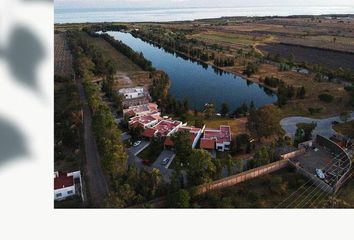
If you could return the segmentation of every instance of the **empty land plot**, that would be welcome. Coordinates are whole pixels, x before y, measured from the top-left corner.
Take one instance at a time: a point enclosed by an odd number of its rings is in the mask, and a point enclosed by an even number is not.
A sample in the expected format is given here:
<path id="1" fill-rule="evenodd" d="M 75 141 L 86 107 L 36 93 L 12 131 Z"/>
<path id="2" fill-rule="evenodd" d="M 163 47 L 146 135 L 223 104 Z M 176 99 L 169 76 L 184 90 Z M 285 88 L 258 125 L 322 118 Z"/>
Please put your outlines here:
<path id="1" fill-rule="evenodd" d="M 350 122 L 342 123 L 338 124 L 333 126 L 333 129 L 337 132 L 341 134 L 349 137 L 354 138 L 354 121 L 348 121 Z"/>
<path id="2" fill-rule="evenodd" d="M 229 125 L 231 129 L 232 134 L 235 135 L 243 134 L 244 133 L 248 133 L 247 129 L 246 128 L 247 118 L 245 117 L 236 119 L 226 118 L 218 118 L 214 119 L 206 120 L 206 127 L 208 128 L 212 128 L 219 129 L 219 126 L 222 125 Z"/>
<path id="3" fill-rule="evenodd" d="M 253 36 L 239 34 L 235 34 L 223 32 L 211 31 L 206 31 L 208 32 L 204 32 L 193 35 L 191 37 L 196 39 L 200 39 L 208 43 L 221 43 L 235 45 L 252 45 L 262 40 L 263 39 L 258 39 L 251 37 Z"/>
<path id="4" fill-rule="evenodd" d="M 350 53 L 341 52 L 322 49 L 285 44 L 268 44 L 266 45 L 258 46 L 261 50 L 266 52 L 274 56 L 278 54 L 282 57 L 285 58 L 289 57 L 289 55 L 293 54 L 297 62 L 307 62 L 311 64 L 320 64 L 329 68 L 334 69 L 341 68 L 354 70 L 354 54 Z"/>
<path id="5" fill-rule="evenodd" d="M 55 34 L 54 37 L 54 71 L 55 75 L 56 75 L 64 77 L 70 77 L 72 73 L 72 59 L 71 54 L 66 41 L 65 38 L 65 34 L 63 33 L 59 33 L 61 34 Z"/>
<path id="6" fill-rule="evenodd" d="M 297 45 L 319 48 L 348 52 L 354 53 L 354 38 L 335 36 L 325 35 L 321 35 L 319 36 L 297 37 L 282 37 L 278 39 L 281 43 Z"/>

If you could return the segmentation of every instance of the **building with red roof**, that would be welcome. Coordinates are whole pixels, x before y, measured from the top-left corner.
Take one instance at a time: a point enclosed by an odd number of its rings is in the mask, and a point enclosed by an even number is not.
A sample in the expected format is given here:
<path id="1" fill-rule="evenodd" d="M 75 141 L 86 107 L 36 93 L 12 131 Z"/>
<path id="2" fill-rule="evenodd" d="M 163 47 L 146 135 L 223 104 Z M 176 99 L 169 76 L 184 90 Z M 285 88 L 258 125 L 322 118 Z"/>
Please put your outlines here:
<path id="1" fill-rule="evenodd" d="M 161 119 L 163 120 L 159 120 L 158 123 L 151 127 L 145 129 L 145 130 L 142 135 L 143 136 L 149 138 L 151 138 L 158 135 L 162 137 L 167 137 L 169 136 L 178 130 L 178 128 L 179 128 L 186 125 L 187 124 L 184 124 L 180 121 L 173 120 L 169 119 Z"/>
<path id="2" fill-rule="evenodd" d="M 179 129 L 175 132 L 186 131 L 189 133 L 190 137 L 190 139 L 189 139 L 193 149 L 194 148 L 195 148 L 200 138 L 205 127 L 205 126 L 201 129 L 202 128 L 197 128 L 193 126 L 182 126 L 178 128 Z M 171 138 L 171 136 L 167 136 L 164 142 L 164 146 L 173 148 L 174 146 L 174 144 Z"/>
<path id="3" fill-rule="evenodd" d="M 129 127 L 140 127 L 145 129 L 153 126 L 158 123 L 159 120 L 161 119 L 159 111 L 150 115 L 138 116 L 131 118 L 129 122 L 128 121 Z"/>
<path id="4" fill-rule="evenodd" d="M 123 110 L 123 116 L 133 117 L 136 116 L 141 116 L 155 114 L 159 112 L 158 109 L 158 105 L 155 103 L 148 103 L 142 105 L 132 106 L 128 108 Z"/>
<path id="5" fill-rule="evenodd" d="M 60 201 L 77 194 L 81 191 L 81 175 L 80 171 L 76 171 L 76 172 L 65 173 L 59 172 L 55 172 L 54 175 L 54 200 Z M 76 182 L 78 182 L 80 187 L 78 190 Z M 82 197 L 82 192 L 81 195 Z"/>
<path id="6" fill-rule="evenodd" d="M 219 129 L 205 129 L 203 138 L 201 139 L 200 144 L 200 148 L 208 150 L 214 150 L 223 151 L 228 150 L 230 149 L 231 139 L 231 133 L 230 126 L 226 125 L 221 125 Z"/>

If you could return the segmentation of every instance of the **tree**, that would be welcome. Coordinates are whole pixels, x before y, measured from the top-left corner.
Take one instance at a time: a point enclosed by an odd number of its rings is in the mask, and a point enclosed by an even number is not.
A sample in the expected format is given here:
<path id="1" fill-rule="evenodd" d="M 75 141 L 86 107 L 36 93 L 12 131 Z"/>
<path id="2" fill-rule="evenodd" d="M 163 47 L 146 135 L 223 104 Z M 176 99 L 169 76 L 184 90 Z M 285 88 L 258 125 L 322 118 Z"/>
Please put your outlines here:
<path id="1" fill-rule="evenodd" d="M 171 140 L 173 141 L 176 152 L 176 157 L 175 161 L 178 163 L 177 166 L 181 166 L 182 163 L 184 166 L 188 164 L 188 159 L 190 156 L 192 152 L 192 146 L 190 139 L 190 135 L 188 131 L 179 131 L 177 132 L 171 136 Z"/>
<path id="2" fill-rule="evenodd" d="M 269 147 L 262 147 L 261 149 L 257 151 L 253 157 L 250 162 L 251 168 L 254 168 L 268 164 L 272 161 L 272 158 L 270 154 L 270 149 L 267 148 Z"/>
<path id="3" fill-rule="evenodd" d="M 233 161 L 232 156 L 229 154 L 228 154 L 225 160 L 225 163 L 227 170 L 229 176 L 232 175 Z"/>
<path id="4" fill-rule="evenodd" d="M 243 70 L 243 74 L 247 75 L 249 77 L 253 74 L 257 73 L 258 71 L 259 66 L 258 65 L 257 63 L 249 62 L 246 67 L 244 71 Z"/>
<path id="5" fill-rule="evenodd" d="M 224 102 L 223 104 L 222 102 L 221 109 L 221 114 L 223 117 L 227 115 L 229 113 L 229 109 L 228 104 Z"/>
<path id="6" fill-rule="evenodd" d="M 216 172 L 216 167 L 213 161 L 212 162 L 211 154 L 208 152 L 204 150 L 198 149 L 193 149 L 192 152 L 191 156 L 189 158 L 189 163 L 187 167 L 187 172 L 188 182 L 192 185 L 198 185 L 212 181 L 212 177 Z"/>
<path id="7" fill-rule="evenodd" d="M 204 111 L 205 115 L 205 119 L 206 117 L 207 119 L 213 116 L 215 112 L 214 105 L 215 104 L 208 104 L 205 109 Z"/>
<path id="8" fill-rule="evenodd" d="M 341 113 L 340 116 L 340 120 L 344 122 L 347 122 L 349 120 L 350 116 L 350 112 L 346 111 L 345 111 Z"/>
<path id="9" fill-rule="evenodd" d="M 195 119 L 195 127 L 199 128 L 203 128 L 204 124 L 205 126 L 205 121 L 203 119 L 199 118 Z"/>
<path id="10" fill-rule="evenodd" d="M 304 86 L 301 87 L 297 89 L 296 97 L 302 99 L 305 97 L 306 91 Z"/>
<path id="11" fill-rule="evenodd" d="M 176 192 L 177 193 L 168 194 L 166 199 L 166 203 L 167 207 L 172 208 L 189 208 L 190 206 L 190 202 L 191 198 L 189 192 L 183 189 L 181 189 Z"/>
<path id="12" fill-rule="evenodd" d="M 143 133 L 144 129 L 143 127 L 139 126 L 133 127 L 135 126 L 131 126 L 129 129 L 129 135 L 131 136 L 132 140 L 132 141 L 136 141 L 140 138 L 142 133 Z"/>
<path id="13" fill-rule="evenodd" d="M 279 132 L 280 128 L 279 121 L 279 110 L 273 105 L 267 105 L 254 111 L 251 111 L 248 117 L 248 121 L 247 126 L 253 136 L 255 136 L 259 138 L 264 137 L 268 137 Z"/>

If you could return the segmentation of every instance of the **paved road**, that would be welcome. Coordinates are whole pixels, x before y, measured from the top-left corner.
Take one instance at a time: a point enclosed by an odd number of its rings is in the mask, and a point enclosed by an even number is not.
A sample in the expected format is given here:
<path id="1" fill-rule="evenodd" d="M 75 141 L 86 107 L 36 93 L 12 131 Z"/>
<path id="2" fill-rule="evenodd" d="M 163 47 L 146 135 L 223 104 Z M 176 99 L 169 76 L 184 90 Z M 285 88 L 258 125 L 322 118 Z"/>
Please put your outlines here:
<path id="1" fill-rule="evenodd" d="M 84 130 L 84 134 L 86 162 L 86 175 L 88 180 L 87 184 L 91 199 L 91 205 L 94 207 L 98 207 L 102 206 L 103 202 L 106 197 L 108 193 L 108 187 L 103 171 L 101 167 L 100 160 L 95 139 L 92 130 L 92 119 L 91 112 L 86 99 L 81 79 L 76 79 L 76 83 L 78 88 L 81 102 L 83 106 Z"/>
<path id="2" fill-rule="evenodd" d="M 313 136 L 319 134 L 326 137 L 330 137 L 334 134 L 336 134 L 332 127 L 332 122 L 335 121 L 342 122 L 339 117 L 339 116 L 332 117 L 324 119 L 316 119 L 304 117 L 296 116 L 295 117 L 291 117 L 285 118 L 280 121 L 281 127 L 285 130 L 287 135 L 293 138 L 294 138 L 297 127 L 295 126 L 299 123 L 310 123 L 314 122 L 318 124 L 317 125 L 313 132 Z M 354 119 L 354 112 L 352 112 L 349 121 Z"/>
<path id="3" fill-rule="evenodd" d="M 128 148 L 128 151 L 135 155 L 137 155 L 150 145 L 150 141 L 145 140 L 141 140 L 141 143 L 137 146 L 136 147 L 132 146 L 133 147 Z M 126 135 L 125 137 L 127 137 Z"/>
<path id="4" fill-rule="evenodd" d="M 156 160 L 152 165 L 152 167 L 160 169 L 165 168 L 163 169 L 168 169 L 169 166 L 172 162 L 175 156 L 175 152 L 171 150 L 165 149 L 160 153 L 160 154 Z M 161 165 L 162 160 L 166 158 L 170 158 L 170 160 L 167 165 Z"/>
<path id="5" fill-rule="evenodd" d="M 142 142 L 139 146 L 135 147 L 132 147 L 127 149 L 128 155 L 128 161 L 129 165 L 133 165 L 137 167 L 139 169 L 143 169 L 150 172 L 154 169 L 152 168 L 157 168 L 159 169 L 162 176 L 166 182 L 170 182 L 172 175 L 173 170 L 167 169 L 163 167 L 159 167 L 147 166 L 142 163 L 142 159 L 137 156 L 138 154 L 150 144 L 150 142 L 146 141 L 142 141 Z"/>

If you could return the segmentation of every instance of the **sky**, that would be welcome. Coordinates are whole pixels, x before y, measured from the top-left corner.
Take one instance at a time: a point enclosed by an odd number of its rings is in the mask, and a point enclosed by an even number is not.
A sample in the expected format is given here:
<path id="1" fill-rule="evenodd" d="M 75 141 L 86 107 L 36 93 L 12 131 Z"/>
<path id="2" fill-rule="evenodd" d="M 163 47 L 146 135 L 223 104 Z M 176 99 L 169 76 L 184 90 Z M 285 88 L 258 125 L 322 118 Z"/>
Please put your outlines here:
<path id="1" fill-rule="evenodd" d="M 283 6 L 285 7 L 296 6 L 354 6 L 354 0 L 295 0 L 297 1 L 289 0 L 217 0 L 219 1 L 213 0 L 55 0 L 55 7 L 109 7 L 132 8 L 155 8 L 157 7 L 170 8 L 197 7 L 237 7 L 264 6 Z"/>

